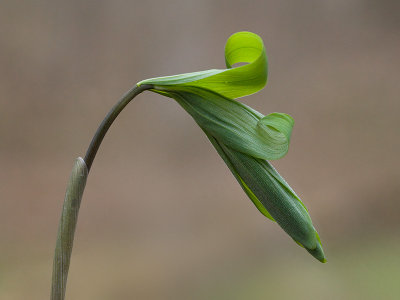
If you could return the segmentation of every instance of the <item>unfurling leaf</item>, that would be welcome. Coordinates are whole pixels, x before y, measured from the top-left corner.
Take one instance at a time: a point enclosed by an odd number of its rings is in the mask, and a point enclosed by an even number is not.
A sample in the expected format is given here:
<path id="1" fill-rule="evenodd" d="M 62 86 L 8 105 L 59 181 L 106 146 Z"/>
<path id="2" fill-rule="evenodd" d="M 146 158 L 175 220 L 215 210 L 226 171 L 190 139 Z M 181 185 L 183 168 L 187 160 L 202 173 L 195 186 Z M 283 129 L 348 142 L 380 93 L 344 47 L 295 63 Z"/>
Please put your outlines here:
<path id="1" fill-rule="evenodd" d="M 246 105 L 233 99 L 257 92 L 265 86 L 267 79 L 267 60 L 263 43 L 258 35 L 248 32 L 240 32 L 233 35 L 228 39 L 225 49 L 225 59 L 228 70 L 218 69 L 150 79 L 139 82 L 138 85 L 149 84 L 154 86 L 152 91 L 175 99 L 193 118 L 205 133 L 217 151 L 229 168 L 245 192 L 261 213 L 270 219 L 277 222 L 284 231 L 316 258 L 322 262 L 326 262 L 318 234 L 315 229 L 305 206 L 287 183 L 267 161 L 282 158 L 288 151 L 294 121 L 291 116 L 281 113 L 272 113 L 265 116 Z M 248 63 L 237 67 L 233 67 L 236 63 Z"/>

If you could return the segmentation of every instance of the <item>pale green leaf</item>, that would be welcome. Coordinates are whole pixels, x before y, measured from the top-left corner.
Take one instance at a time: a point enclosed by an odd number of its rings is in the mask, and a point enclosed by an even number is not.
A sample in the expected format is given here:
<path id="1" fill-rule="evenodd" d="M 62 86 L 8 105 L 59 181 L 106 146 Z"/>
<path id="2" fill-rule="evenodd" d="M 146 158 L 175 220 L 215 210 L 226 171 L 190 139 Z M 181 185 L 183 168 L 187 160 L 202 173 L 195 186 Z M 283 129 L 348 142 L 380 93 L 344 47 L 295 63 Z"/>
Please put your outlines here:
<path id="1" fill-rule="evenodd" d="M 171 91 L 175 86 L 186 87 L 194 87 L 211 90 L 228 98 L 237 98 L 255 93 L 264 87 L 266 83 L 268 70 L 266 53 L 262 39 L 256 34 L 249 32 L 239 32 L 232 35 L 228 40 L 225 47 L 225 61 L 228 69 L 214 69 L 210 70 L 164 77 L 152 78 L 139 82 L 138 85 L 147 84 L 154 85 L 157 91 L 161 87 L 167 88 Z M 248 63 L 241 66 L 231 67 L 238 63 Z"/>

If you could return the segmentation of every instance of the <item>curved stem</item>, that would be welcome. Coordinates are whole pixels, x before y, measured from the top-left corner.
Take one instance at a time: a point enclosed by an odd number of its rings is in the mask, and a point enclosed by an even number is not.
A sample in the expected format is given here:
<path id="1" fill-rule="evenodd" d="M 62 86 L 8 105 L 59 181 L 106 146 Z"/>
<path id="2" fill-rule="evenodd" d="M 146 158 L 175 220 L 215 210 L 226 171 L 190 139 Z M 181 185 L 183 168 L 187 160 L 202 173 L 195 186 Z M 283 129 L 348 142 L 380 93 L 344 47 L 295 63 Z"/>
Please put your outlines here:
<path id="1" fill-rule="evenodd" d="M 135 86 L 130 90 L 120 99 L 118 103 L 115 104 L 106 116 L 98 128 L 87 150 L 84 160 L 87 166 L 88 172 L 89 172 L 92 165 L 94 159 L 101 143 L 105 135 L 115 119 L 128 103 L 136 96 L 146 90 L 154 88 L 152 85 L 142 85 L 140 86 Z"/>
<path id="2" fill-rule="evenodd" d="M 89 171 L 100 145 L 106 133 L 116 118 L 126 105 L 136 96 L 145 90 L 152 89 L 153 85 L 144 85 L 140 86 L 136 86 L 130 90 L 114 105 L 100 125 L 95 134 L 88 148 L 85 158 L 83 159 L 79 157 L 76 161 L 68 183 L 58 230 L 56 247 L 54 257 L 53 266 L 52 281 L 51 300 L 64 300 L 67 280 L 73 243 L 79 209 L 86 182 Z"/>

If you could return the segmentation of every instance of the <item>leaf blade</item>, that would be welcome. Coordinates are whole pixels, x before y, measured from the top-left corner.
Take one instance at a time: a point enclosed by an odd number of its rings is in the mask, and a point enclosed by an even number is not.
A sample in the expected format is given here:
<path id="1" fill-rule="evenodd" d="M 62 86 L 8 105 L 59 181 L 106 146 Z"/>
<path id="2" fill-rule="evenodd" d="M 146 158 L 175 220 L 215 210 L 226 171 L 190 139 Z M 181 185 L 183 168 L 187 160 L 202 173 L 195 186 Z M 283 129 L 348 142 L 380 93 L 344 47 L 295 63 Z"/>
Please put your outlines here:
<path id="1" fill-rule="evenodd" d="M 228 69 L 214 69 L 191 73 L 147 79 L 139 82 L 138 85 L 147 84 L 155 85 L 155 89 L 168 86 L 170 90 L 174 90 L 174 86 L 187 87 L 196 87 L 211 90 L 224 96 L 230 98 L 237 98 L 256 93 L 264 87 L 267 81 L 268 65 L 265 49 L 262 39 L 257 35 L 253 33 L 244 31 L 233 34 L 228 40 L 225 47 L 225 61 Z M 235 63 L 246 62 L 246 65 L 236 67 L 232 67 Z"/>
<path id="2" fill-rule="evenodd" d="M 214 136 L 223 143 L 236 150 L 261 159 L 270 160 L 280 159 L 287 154 L 289 147 L 291 129 L 294 123 L 292 118 L 288 115 L 279 113 L 275 113 L 265 116 L 244 104 L 232 99 L 227 98 L 207 90 L 203 90 L 196 88 L 184 89 L 180 90 L 177 88 L 174 92 L 167 91 L 168 95 L 176 100 L 194 119 L 198 125 Z"/>

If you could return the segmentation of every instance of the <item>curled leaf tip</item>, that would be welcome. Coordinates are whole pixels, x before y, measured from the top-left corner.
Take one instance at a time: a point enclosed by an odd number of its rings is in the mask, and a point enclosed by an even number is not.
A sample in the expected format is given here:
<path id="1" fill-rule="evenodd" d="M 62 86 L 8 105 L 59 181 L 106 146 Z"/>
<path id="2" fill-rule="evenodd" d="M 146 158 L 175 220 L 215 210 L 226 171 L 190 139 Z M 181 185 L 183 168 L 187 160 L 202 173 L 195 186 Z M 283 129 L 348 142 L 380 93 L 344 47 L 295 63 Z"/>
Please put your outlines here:
<path id="1" fill-rule="evenodd" d="M 152 84 L 158 87 L 163 87 L 167 86 L 173 90 L 174 86 L 185 87 L 194 87 L 211 90 L 223 96 L 230 98 L 237 98 L 256 93 L 264 87 L 267 81 L 268 64 L 264 45 L 262 39 L 256 34 L 249 32 L 239 32 L 232 35 L 227 41 L 225 48 L 225 61 L 228 69 L 215 69 L 204 71 L 147 79 L 138 83 L 139 86 L 143 84 Z M 248 63 L 244 65 L 235 67 L 232 66 L 239 63 Z"/>

